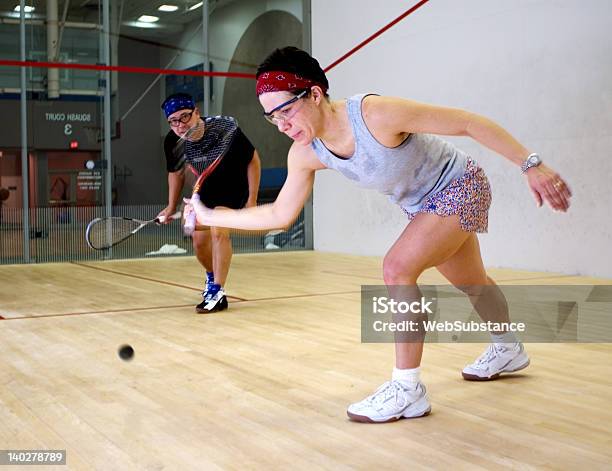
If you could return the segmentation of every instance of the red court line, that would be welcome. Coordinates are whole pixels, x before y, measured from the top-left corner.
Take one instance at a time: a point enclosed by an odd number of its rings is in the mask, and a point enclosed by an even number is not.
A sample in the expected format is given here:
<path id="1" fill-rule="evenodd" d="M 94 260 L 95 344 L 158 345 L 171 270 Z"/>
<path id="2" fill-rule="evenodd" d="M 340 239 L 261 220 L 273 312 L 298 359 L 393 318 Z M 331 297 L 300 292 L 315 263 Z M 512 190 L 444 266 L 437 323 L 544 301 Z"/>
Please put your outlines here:
<path id="1" fill-rule="evenodd" d="M 337 295 L 342 294 L 353 294 L 360 293 L 360 291 L 342 291 L 340 292 L 316 293 L 296 295 L 282 296 L 273 297 L 265 298 L 256 298 L 245 300 L 237 301 L 240 302 L 252 302 L 267 301 L 284 300 L 291 299 L 312 297 L 323 296 Z"/>
<path id="2" fill-rule="evenodd" d="M 504 279 L 496 278 L 496 282 L 498 285 L 507 282 L 525 281 L 540 280 L 552 280 L 561 278 L 565 278 L 572 277 L 569 275 L 552 275 L 548 276 L 544 276 L 540 277 L 528 278 Z M 361 275 L 356 275 L 349 273 L 330 270 L 322 270 L 321 272 L 340 276 L 355 277 L 366 279 L 370 279 L 379 280 L 381 286 L 383 285 L 382 281 L 380 277 L 367 276 Z M 419 282 L 420 285 L 442 285 L 442 283 L 425 283 Z M 449 285 L 444 285 L 442 286 L 451 286 Z"/>
<path id="3" fill-rule="evenodd" d="M 71 261 L 70 263 L 77 266 L 119 275 L 149 281 L 166 285 L 178 287 L 192 290 L 197 291 L 201 291 L 201 288 L 196 288 L 189 286 L 171 282 L 128 273 L 121 272 L 104 268 L 79 263 Z M 233 297 L 241 301 L 246 301 L 245 299 Z"/>
<path id="4" fill-rule="evenodd" d="M 385 26 L 370 36 L 324 69 L 324 72 L 327 72 L 334 67 L 345 60 L 350 56 L 382 34 L 396 24 L 405 18 L 430 0 L 421 0 L 421 1 L 402 14 Z"/>
<path id="5" fill-rule="evenodd" d="M 113 314 L 137 311 L 145 311 L 165 309 L 191 307 L 193 304 L 186 304 L 184 305 L 176 305 L 149 307 L 137 308 L 128 308 L 111 310 L 91 311 L 67 313 L 50 314 L 33 316 L 27 316 L 4 318 L 2 320 L 32 320 L 44 318 L 61 317 L 101 314 Z M 310 294 L 285 296 L 277 297 L 252 299 L 248 300 L 231 296 L 227 296 L 233 304 L 248 302 L 270 301 L 320 296 L 325 296 L 341 294 L 353 294 L 360 293 L 357 291 L 347 291 L 343 292 L 317 293 Z M 204 316 L 207 314 L 201 314 Z M 238 301 L 233 301 L 235 299 Z"/>
<path id="6" fill-rule="evenodd" d="M 100 314 L 110 314 L 134 311 L 141 311 L 189 307 L 193 304 L 187 304 L 185 305 L 177 305 L 161 306 L 137 308 L 129 308 L 110 310 L 92 311 L 76 312 L 68 313 L 46 314 L 31 316 L 11 317 L 3 319 L 5 320 L 32 320 L 44 318 L 65 317 Z"/>
<path id="7" fill-rule="evenodd" d="M 175 75 L 190 76 L 210 76 L 254 79 L 256 75 L 252 74 L 233 72 L 214 72 L 187 70 L 154 68 L 127 66 L 109 66 L 97 64 L 83 64 L 54 62 L 32 61 L 0 60 L 0 66 L 34 67 L 43 68 L 77 69 L 82 70 L 112 71 L 151 74 Z"/>

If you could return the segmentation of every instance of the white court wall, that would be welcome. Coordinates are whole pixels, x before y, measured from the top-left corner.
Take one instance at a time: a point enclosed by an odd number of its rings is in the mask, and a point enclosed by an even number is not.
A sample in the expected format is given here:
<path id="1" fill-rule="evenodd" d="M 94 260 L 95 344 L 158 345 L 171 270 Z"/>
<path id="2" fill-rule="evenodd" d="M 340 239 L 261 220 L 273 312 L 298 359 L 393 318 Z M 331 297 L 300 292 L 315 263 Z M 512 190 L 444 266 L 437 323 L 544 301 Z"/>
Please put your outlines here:
<path id="1" fill-rule="evenodd" d="M 363 92 L 400 96 L 431 103 L 468 109 L 494 119 L 566 178 L 574 191 L 573 205 L 567 214 L 536 207 L 519 169 L 500 156 L 466 138 L 447 138 L 476 158 L 489 175 L 494 193 L 488 234 L 479 236 L 486 266 L 559 272 L 612 278 L 612 219 L 611 214 L 612 138 L 612 3 L 608 0 L 521 0 L 503 1 L 481 0 L 432 0 L 328 73 L 332 99 Z M 321 171 L 316 178 L 314 197 L 314 241 L 316 250 L 368 255 L 383 255 L 406 224 L 402 212 L 382 196 L 356 187 L 333 171 Z M 363 0 L 312 0 L 312 52 L 324 67 L 418 2 L 395 0 L 372 2 Z"/>

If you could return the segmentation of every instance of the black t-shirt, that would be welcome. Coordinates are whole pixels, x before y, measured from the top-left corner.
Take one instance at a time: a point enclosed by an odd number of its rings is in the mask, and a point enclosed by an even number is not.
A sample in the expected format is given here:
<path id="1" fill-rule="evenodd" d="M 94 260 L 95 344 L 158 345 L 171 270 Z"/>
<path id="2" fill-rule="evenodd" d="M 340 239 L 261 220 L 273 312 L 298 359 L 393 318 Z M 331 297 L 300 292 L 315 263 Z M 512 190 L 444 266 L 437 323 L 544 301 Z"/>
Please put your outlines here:
<path id="1" fill-rule="evenodd" d="M 249 191 L 247 170 L 254 154 L 254 147 L 241 130 L 237 128 L 236 133 L 228 150 L 218 165 L 205 180 L 199 192 L 202 202 L 209 207 L 224 206 L 236 209 L 243 207 L 247 200 Z M 187 162 L 174 155 L 174 150 L 179 138 L 173 131 L 169 131 L 164 140 L 164 148 L 166 159 L 166 167 L 168 172 L 175 172 L 181 170 Z"/>

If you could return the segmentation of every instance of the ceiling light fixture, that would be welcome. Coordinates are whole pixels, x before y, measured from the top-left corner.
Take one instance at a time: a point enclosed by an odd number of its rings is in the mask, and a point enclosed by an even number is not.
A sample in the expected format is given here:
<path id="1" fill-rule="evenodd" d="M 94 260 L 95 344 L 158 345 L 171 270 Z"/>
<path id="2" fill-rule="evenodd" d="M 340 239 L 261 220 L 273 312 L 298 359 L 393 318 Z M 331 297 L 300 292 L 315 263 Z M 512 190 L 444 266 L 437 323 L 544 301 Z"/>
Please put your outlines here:
<path id="1" fill-rule="evenodd" d="M 202 6 L 203 4 L 203 2 L 200 2 L 188 8 L 188 11 L 192 11 Z"/>
<path id="2" fill-rule="evenodd" d="M 178 10 L 178 6 L 174 5 L 170 5 L 164 4 L 160 6 L 159 6 L 158 10 L 161 11 L 168 12 L 172 12 Z"/>
<path id="3" fill-rule="evenodd" d="M 141 15 L 137 20 L 137 21 L 145 23 L 154 23 L 158 21 L 159 19 L 159 17 L 147 15 Z"/>
<path id="4" fill-rule="evenodd" d="M 158 24 L 152 23 L 147 23 L 139 21 L 127 21 L 123 23 L 123 24 L 127 26 L 140 28 L 153 29 L 160 28 L 162 27 Z"/>

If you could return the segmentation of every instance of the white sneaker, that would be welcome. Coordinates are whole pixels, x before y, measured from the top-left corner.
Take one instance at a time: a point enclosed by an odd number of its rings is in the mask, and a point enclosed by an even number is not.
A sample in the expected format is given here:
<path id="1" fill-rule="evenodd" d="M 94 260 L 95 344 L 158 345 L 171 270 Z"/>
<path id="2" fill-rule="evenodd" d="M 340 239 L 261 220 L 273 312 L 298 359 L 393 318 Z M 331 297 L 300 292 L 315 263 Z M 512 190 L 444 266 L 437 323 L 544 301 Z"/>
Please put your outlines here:
<path id="1" fill-rule="evenodd" d="M 410 389 L 398 381 L 393 380 L 385 383 L 375 391 L 375 393 L 360 402 L 352 404 L 348 407 L 347 414 L 350 419 L 357 422 L 380 423 L 390 422 L 398 420 L 402 418 L 412 418 L 421 417 L 429 414 L 431 410 L 425 387 L 422 383 L 418 383 L 415 389 Z"/>
<path id="2" fill-rule="evenodd" d="M 518 371 L 525 368 L 529 365 L 530 361 L 524 350 L 522 343 L 513 344 L 491 343 L 487 348 L 477 359 L 474 363 L 465 367 L 462 372 L 463 378 L 467 380 L 483 381 L 492 380 L 498 378 L 501 373 L 508 373 Z"/>

